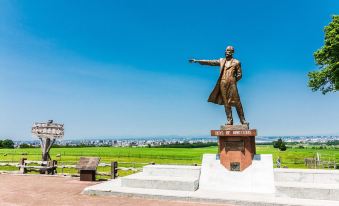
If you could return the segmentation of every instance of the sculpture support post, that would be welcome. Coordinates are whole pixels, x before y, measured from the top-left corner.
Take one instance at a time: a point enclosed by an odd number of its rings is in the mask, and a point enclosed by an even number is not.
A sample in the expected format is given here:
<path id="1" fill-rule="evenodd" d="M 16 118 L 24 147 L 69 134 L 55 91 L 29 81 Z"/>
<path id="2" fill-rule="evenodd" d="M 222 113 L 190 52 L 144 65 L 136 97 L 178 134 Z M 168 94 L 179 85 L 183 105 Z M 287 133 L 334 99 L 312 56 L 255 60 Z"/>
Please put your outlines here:
<path id="1" fill-rule="evenodd" d="M 51 160 L 51 158 L 49 154 L 49 152 L 51 148 L 52 144 L 53 145 L 55 141 L 55 139 L 45 138 L 39 138 L 41 143 L 42 155 L 42 161 L 47 161 Z"/>

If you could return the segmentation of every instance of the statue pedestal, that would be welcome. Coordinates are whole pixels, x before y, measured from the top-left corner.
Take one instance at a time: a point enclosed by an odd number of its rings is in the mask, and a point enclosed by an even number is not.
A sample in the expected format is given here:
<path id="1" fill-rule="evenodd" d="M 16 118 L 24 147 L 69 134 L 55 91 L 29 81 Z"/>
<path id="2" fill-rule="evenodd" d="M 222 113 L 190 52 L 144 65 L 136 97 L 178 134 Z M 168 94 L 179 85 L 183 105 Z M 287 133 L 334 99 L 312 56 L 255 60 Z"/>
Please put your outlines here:
<path id="1" fill-rule="evenodd" d="M 199 187 L 199 192 L 200 190 L 203 194 L 205 190 L 207 193 L 214 194 L 210 191 L 214 191 L 218 194 L 225 194 L 225 198 L 227 194 L 231 195 L 237 192 L 252 193 L 267 193 L 274 194 L 275 190 L 274 178 L 273 163 L 271 154 L 259 155 L 254 155 L 252 163 L 248 168 L 241 172 L 235 172 L 227 170 L 220 162 L 216 154 L 204 154 L 203 157 L 200 176 Z"/>
<path id="2" fill-rule="evenodd" d="M 219 153 L 220 163 L 221 164 L 230 171 L 242 171 L 249 167 L 252 163 L 253 158 L 256 153 L 255 142 L 255 137 L 257 133 L 256 129 L 244 129 L 238 130 L 240 129 L 234 130 L 230 125 L 229 128 L 221 130 L 211 130 L 211 136 L 218 136 Z"/>

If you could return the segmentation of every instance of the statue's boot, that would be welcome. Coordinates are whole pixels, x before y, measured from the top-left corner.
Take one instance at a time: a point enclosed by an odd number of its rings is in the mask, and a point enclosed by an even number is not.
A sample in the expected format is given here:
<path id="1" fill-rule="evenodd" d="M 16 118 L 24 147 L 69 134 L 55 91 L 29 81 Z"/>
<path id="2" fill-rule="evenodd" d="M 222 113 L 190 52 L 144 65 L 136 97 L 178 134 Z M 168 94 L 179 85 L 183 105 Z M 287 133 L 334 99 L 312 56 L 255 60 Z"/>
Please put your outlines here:
<path id="1" fill-rule="evenodd" d="M 241 124 L 246 125 L 250 124 L 245 120 L 242 104 L 241 106 L 241 103 L 236 106 L 237 113 L 239 117 Z"/>
<path id="2" fill-rule="evenodd" d="M 225 104 L 225 110 L 227 118 L 227 122 L 226 125 L 233 125 L 233 123 L 232 110 L 231 106 L 226 106 Z"/>

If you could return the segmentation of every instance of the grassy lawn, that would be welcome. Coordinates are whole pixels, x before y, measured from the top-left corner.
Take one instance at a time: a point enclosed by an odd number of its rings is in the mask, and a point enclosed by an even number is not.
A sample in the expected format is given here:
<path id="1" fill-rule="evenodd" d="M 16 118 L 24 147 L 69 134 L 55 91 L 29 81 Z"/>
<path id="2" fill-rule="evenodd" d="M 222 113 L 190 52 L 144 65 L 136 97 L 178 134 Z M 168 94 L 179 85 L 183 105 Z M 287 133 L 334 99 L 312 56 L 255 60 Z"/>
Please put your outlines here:
<path id="1" fill-rule="evenodd" d="M 315 157 L 316 153 L 318 152 L 322 161 L 333 161 L 337 162 L 338 165 L 339 163 L 339 148 L 323 149 L 303 148 L 305 149 L 297 148 L 289 148 L 285 151 L 280 151 L 276 149 L 271 146 L 257 146 L 257 153 L 260 154 L 272 154 L 274 163 L 275 163 L 276 159 L 280 156 L 280 157 L 282 161 L 282 166 L 286 166 L 289 168 L 305 168 L 304 162 L 304 158 L 311 158 Z"/>
<path id="2" fill-rule="evenodd" d="M 52 148 L 50 152 L 52 159 L 58 160 L 58 164 L 76 164 L 80 156 L 96 156 L 101 157 L 101 162 L 109 163 L 112 161 L 118 161 L 120 167 L 142 167 L 144 162 L 145 163 L 155 162 L 157 164 L 200 164 L 204 153 L 217 153 L 217 147 L 195 148 L 148 148 L 126 147 L 119 148 L 111 147 L 88 147 L 86 148 Z M 274 163 L 279 155 L 282 161 L 282 165 L 291 168 L 305 168 L 304 163 L 304 158 L 314 157 L 317 152 L 319 153 L 323 161 L 335 161 L 339 163 L 339 149 L 332 149 L 292 148 L 288 148 L 287 151 L 280 151 L 271 146 L 257 145 L 257 154 L 272 154 Z M 0 149 L 0 162 L 8 161 L 13 162 L 18 162 L 23 156 L 29 160 L 41 160 L 41 148 L 29 148 L 27 149 Z M 0 170 L 18 170 L 15 167 L 1 166 Z M 63 173 L 76 173 L 76 169 L 64 169 Z M 98 171 L 110 171 L 110 167 L 100 167 Z M 121 176 L 131 173 L 122 171 L 120 173 Z M 61 157 L 56 157 L 57 153 L 61 155 Z M 61 174 L 61 169 L 57 171 Z"/>
<path id="3" fill-rule="evenodd" d="M 155 162 L 159 164 L 169 163 L 182 164 L 187 164 L 200 163 L 202 155 L 205 153 L 216 153 L 218 148 L 214 147 L 185 149 L 187 148 L 149 148 L 127 147 L 88 147 L 86 148 L 51 148 L 50 154 L 53 159 L 66 163 L 74 163 L 78 161 L 80 156 L 96 156 L 101 157 L 101 162 L 108 162 L 112 161 L 125 162 L 137 162 L 146 163 Z M 30 160 L 41 160 L 41 148 L 29 148 L 27 149 L 0 149 L 0 161 L 19 161 L 21 157 L 26 157 Z M 61 157 L 56 157 L 57 153 L 61 155 Z"/>

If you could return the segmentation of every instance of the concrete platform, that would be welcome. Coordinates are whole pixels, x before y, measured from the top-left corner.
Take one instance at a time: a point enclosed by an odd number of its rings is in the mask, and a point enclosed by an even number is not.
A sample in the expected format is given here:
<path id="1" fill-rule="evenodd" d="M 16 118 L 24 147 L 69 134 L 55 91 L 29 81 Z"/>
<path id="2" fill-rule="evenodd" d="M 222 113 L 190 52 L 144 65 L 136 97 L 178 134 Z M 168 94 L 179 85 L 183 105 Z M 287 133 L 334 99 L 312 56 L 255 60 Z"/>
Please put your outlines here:
<path id="1" fill-rule="evenodd" d="M 238 205 L 263 206 L 338 206 L 339 201 L 317 200 L 295 198 L 273 195 L 254 193 L 245 193 L 223 192 L 216 192 L 206 191 L 199 189 L 196 192 L 188 191 L 162 190 L 158 189 L 130 188 L 121 186 L 121 178 L 119 179 L 113 180 L 103 183 L 85 188 L 82 193 L 89 195 L 106 195 L 130 197 L 136 197 L 152 199 L 158 199 L 173 200 L 195 202 L 205 202 L 222 203 Z"/>
<path id="2" fill-rule="evenodd" d="M 190 191 L 194 191 L 198 189 L 199 181 L 199 177 L 178 177 L 164 176 L 156 175 L 158 176 L 147 175 L 143 173 L 139 173 L 131 175 L 121 178 L 121 184 L 123 187 L 142 188 L 158 189 L 173 190 Z"/>
<path id="3" fill-rule="evenodd" d="M 169 190 L 190 191 L 194 191 L 198 189 L 200 173 L 201 168 L 198 166 L 190 166 L 168 165 L 150 165 L 143 167 L 143 172 L 131 175 L 121 178 L 121 186 L 124 187 L 137 188 L 160 189 Z"/>
<path id="4" fill-rule="evenodd" d="M 157 165 L 145 166 L 142 173 L 132 175 L 85 188 L 82 193 L 92 195 L 100 195 L 129 196 L 153 199 L 179 200 L 183 201 L 200 202 L 225 203 L 233 205 L 277 206 L 283 205 L 296 206 L 339 206 L 339 184 L 336 183 L 339 179 L 339 171 L 330 170 L 288 169 L 273 169 L 272 161 L 270 169 L 265 167 L 269 164 L 264 164 L 260 167 L 260 161 L 270 159 L 270 156 L 265 156 L 257 157 L 253 162 L 258 164 L 251 165 L 257 167 L 257 171 L 246 174 L 242 174 L 238 172 L 232 172 L 227 181 L 214 182 L 221 176 L 228 172 L 224 168 L 218 172 L 215 167 L 217 161 L 213 155 L 206 155 L 204 159 L 202 168 L 191 166 Z M 269 178 L 269 190 L 271 190 L 272 177 L 274 179 L 275 193 L 269 193 L 255 192 L 255 186 L 258 185 L 261 191 Z M 232 184 L 239 184 L 242 180 L 251 181 L 251 190 L 245 191 L 244 190 L 238 191 Z M 196 186 L 196 179 L 200 179 L 199 187 L 195 192 Z M 264 168 L 270 172 L 268 175 L 261 170 Z M 234 189 L 233 191 L 224 189 L 226 186 Z M 206 187 L 209 180 L 212 184 Z M 221 191 L 219 187 L 224 187 Z"/>

